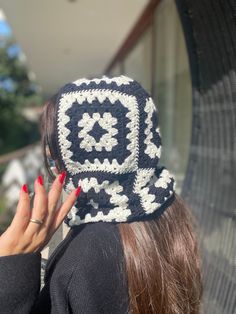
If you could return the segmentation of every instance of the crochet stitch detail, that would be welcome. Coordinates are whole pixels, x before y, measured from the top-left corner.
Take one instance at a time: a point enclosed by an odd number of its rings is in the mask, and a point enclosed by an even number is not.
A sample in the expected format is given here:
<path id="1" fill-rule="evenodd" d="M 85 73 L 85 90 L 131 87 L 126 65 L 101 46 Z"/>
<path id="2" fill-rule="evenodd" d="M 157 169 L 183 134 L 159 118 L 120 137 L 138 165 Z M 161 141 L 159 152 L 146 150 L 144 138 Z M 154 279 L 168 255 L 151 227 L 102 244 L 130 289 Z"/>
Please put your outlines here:
<path id="1" fill-rule="evenodd" d="M 117 119 L 109 113 L 105 112 L 102 116 L 97 112 L 92 114 L 91 118 L 88 113 L 84 113 L 82 119 L 78 122 L 78 126 L 84 128 L 77 134 L 81 140 L 80 147 L 84 149 L 88 152 L 91 152 L 93 148 L 98 151 L 102 151 L 102 147 L 107 151 L 111 151 L 113 147 L 118 143 L 117 139 L 112 136 L 116 135 L 119 131 L 115 128 L 113 126 L 117 124 Z M 89 133 L 93 128 L 97 121 L 100 127 L 107 131 L 105 134 L 103 134 L 98 142 L 96 140 L 93 136 L 89 135 Z"/>
<path id="2" fill-rule="evenodd" d="M 105 76 L 104 76 L 100 79 L 101 78 L 97 78 L 90 80 L 85 78 L 81 79 L 78 79 L 72 83 L 78 86 L 79 86 L 83 84 L 89 85 L 92 81 L 93 82 L 97 84 L 98 84 L 104 81 L 105 82 L 108 84 L 110 84 L 113 82 L 117 84 L 117 86 L 126 85 L 130 84 L 133 80 L 125 76 L 116 77 L 112 78 L 109 78 Z"/>
<path id="3" fill-rule="evenodd" d="M 139 125 L 138 105 L 135 97 L 120 93 L 116 91 L 106 90 L 83 90 L 78 92 L 64 94 L 61 96 L 58 114 L 58 131 L 59 143 L 63 160 L 64 160 L 67 171 L 74 175 L 82 171 L 97 171 L 98 169 L 101 171 L 108 171 L 117 173 L 121 173 L 135 171 L 137 168 L 138 148 L 138 123 Z M 70 151 L 71 143 L 67 138 L 71 131 L 67 128 L 67 124 L 70 120 L 69 116 L 66 113 L 73 104 L 80 106 L 86 103 L 87 105 L 92 104 L 93 101 L 97 101 L 101 105 L 107 98 L 110 102 L 110 104 L 116 106 L 115 102 L 118 100 L 125 107 L 129 110 L 126 116 L 131 121 L 125 126 L 130 129 L 126 137 L 130 142 L 127 146 L 127 148 L 130 152 L 122 165 L 118 164 L 116 158 L 110 161 L 106 158 L 101 162 L 98 158 L 94 158 L 94 162 L 90 162 L 88 159 L 84 159 L 84 163 L 74 162 L 71 158 L 74 154 Z M 87 144 L 88 148 L 91 144 Z"/>
<path id="4" fill-rule="evenodd" d="M 61 88 L 57 100 L 57 141 L 62 160 L 67 172 L 65 188 L 67 193 L 73 190 L 80 184 L 82 189 L 78 200 L 64 220 L 69 227 L 86 223 L 102 221 L 115 223 L 128 222 L 139 220 L 145 220 L 147 216 L 155 212 L 162 213 L 166 203 L 173 196 L 175 188 L 175 182 L 173 177 L 167 169 L 159 166 L 159 160 L 161 156 L 161 138 L 158 123 L 158 114 L 155 104 L 150 96 L 136 81 L 124 76 L 110 78 L 103 76 L 102 78 L 86 79 L 80 79 Z"/>

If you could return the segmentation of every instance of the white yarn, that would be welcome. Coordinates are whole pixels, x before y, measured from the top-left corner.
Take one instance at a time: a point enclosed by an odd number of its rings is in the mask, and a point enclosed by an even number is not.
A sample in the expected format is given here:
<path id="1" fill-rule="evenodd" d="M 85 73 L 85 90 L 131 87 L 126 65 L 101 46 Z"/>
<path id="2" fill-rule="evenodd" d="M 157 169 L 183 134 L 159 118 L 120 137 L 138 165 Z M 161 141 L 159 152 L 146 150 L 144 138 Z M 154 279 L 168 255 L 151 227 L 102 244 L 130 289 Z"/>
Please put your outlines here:
<path id="1" fill-rule="evenodd" d="M 151 98 L 149 98 L 146 102 L 146 104 L 144 110 L 147 114 L 147 118 L 146 118 L 145 122 L 147 126 L 144 132 L 146 136 L 144 143 L 146 144 L 146 148 L 144 152 L 152 159 L 157 157 L 160 158 L 161 154 L 161 145 L 158 147 L 151 141 L 153 137 L 153 133 L 151 132 L 152 126 L 153 128 L 152 117 L 153 113 L 156 112 L 156 108 Z M 158 127 L 156 131 L 159 133 L 160 131 Z"/>
<path id="2" fill-rule="evenodd" d="M 67 171 L 74 175 L 81 172 L 101 170 L 99 171 L 108 171 L 114 173 L 123 173 L 136 171 L 138 168 L 137 164 L 138 160 L 139 118 L 138 104 L 135 96 L 128 95 L 112 90 L 99 90 L 86 90 L 70 93 L 66 93 L 61 96 L 59 107 L 58 116 L 59 143 L 61 150 L 62 157 L 65 163 Z M 91 104 L 96 99 L 100 98 L 100 103 L 104 102 L 107 97 L 113 105 L 119 100 L 123 106 L 129 110 L 125 116 L 130 119 L 126 126 L 130 130 L 126 138 L 131 142 L 125 147 L 130 151 L 129 155 L 120 165 L 115 158 L 111 162 L 106 158 L 102 163 L 96 158 L 93 163 L 87 159 L 82 163 L 78 162 L 74 162 L 71 158 L 73 155 L 69 149 L 71 146 L 71 142 L 66 138 L 70 134 L 70 130 L 66 126 L 70 118 L 66 115 L 66 111 L 76 102 L 81 106 L 85 101 Z M 109 148 L 116 143 L 109 137 L 105 137 L 105 140 L 110 139 L 110 144 Z M 88 149 L 90 149 L 87 141 L 83 145 Z M 110 134 L 114 134 L 113 129 Z M 99 149 L 99 143 L 96 147 Z"/>
<path id="3" fill-rule="evenodd" d="M 103 76 L 102 78 L 86 79 L 81 79 L 66 85 L 61 91 L 60 97 L 57 103 L 58 107 L 57 127 L 58 131 L 58 142 L 62 159 L 64 163 L 70 179 L 66 186 L 66 192 L 72 191 L 75 187 L 71 178 L 80 185 L 83 193 L 80 204 L 73 207 L 67 216 L 67 223 L 71 226 L 85 223 L 102 221 L 111 222 L 119 222 L 132 221 L 152 213 L 161 207 L 171 196 L 175 192 L 174 177 L 164 168 L 158 171 L 158 163 L 161 153 L 160 131 L 156 122 L 157 109 L 152 99 L 142 88 L 138 83 L 125 76 L 110 78 Z M 83 207 L 83 214 L 78 211 Z M 90 206 L 86 210 L 86 204 Z"/>
<path id="4" fill-rule="evenodd" d="M 80 147 L 84 149 L 88 152 L 90 152 L 93 150 L 93 146 L 96 151 L 102 151 L 103 147 L 107 151 L 111 151 L 114 146 L 118 144 L 117 138 L 112 137 L 118 133 L 118 130 L 112 126 L 117 124 L 117 119 L 107 112 L 105 112 L 102 117 L 99 113 L 93 113 L 91 118 L 88 113 L 84 113 L 82 119 L 78 122 L 78 126 L 84 128 L 78 133 L 78 137 L 82 139 L 80 142 Z M 95 138 L 88 134 L 93 128 L 97 120 L 102 128 L 108 132 L 103 135 L 97 143 Z"/>
<path id="5" fill-rule="evenodd" d="M 81 219 L 75 212 L 73 207 L 68 218 L 72 218 L 69 223 L 72 227 L 72 225 L 78 225 L 82 223 L 95 222 L 100 220 L 108 222 L 114 220 L 117 222 L 121 222 L 126 221 L 129 216 L 131 215 L 131 211 L 128 207 L 128 198 L 126 195 L 122 195 L 118 194 L 123 191 L 123 187 L 120 185 L 118 181 L 111 183 L 107 180 L 103 181 L 100 185 L 95 177 L 91 177 L 90 179 L 86 178 L 81 181 L 81 187 L 84 193 L 88 193 L 88 191 L 94 188 L 96 193 L 99 193 L 103 188 L 106 194 L 111 195 L 110 203 L 114 205 L 114 208 L 110 209 L 109 213 L 105 215 L 101 210 L 97 212 L 96 216 L 92 217 L 90 213 L 86 214 L 84 219 Z M 93 207 L 97 209 L 98 204 L 91 200 L 90 203 Z"/>
<path id="6" fill-rule="evenodd" d="M 156 186 L 154 187 L 160 187 L 164 189 L 168 188 L 167 187 L 167 183 L 168 185 L 173 177 L 169 172 L 168 170 L 164 169 L 161 173 L 159 178 L 156 177 L 154 173 L 156 171 L 153 169 L 148 170 L 146 169 L 138 169 L 136 177 L 134 187 L 134 193 L 136 193 L 140 196 L 141 200 L 141 203 L 146 213 L 150 214 L 151 213 L 158 209 L 162 204 L 155 202 L 155 195 L 151 194 L 148 186 L 145 186 L 152 181 L 151 179 L 152 177 L 155 181 L 154 185 Z M 165 199 L 168 199 L 173 193 L 173 191 L 170 191 L 168 197 Z"/>
<path id="7" fill-rule="evenodd" d="M 111 78 L 106 77 L 108 76 L 104 76 L 101 78 L 97 78 L 90 80 L 85 78 L 81 79 L 78 79 L 72 83 L 78 86 L 79 86 L 85 83 L 87 85 L 93 82 L 97 84 L 101 83 L 103 81 L 109 84 L 113 83 L 113 82 L 117 84 L 117 86 L 126 85 L 131 84 L 129 83 L 133 81 L 131 78 L 121 75 L 123 76 Z"/>

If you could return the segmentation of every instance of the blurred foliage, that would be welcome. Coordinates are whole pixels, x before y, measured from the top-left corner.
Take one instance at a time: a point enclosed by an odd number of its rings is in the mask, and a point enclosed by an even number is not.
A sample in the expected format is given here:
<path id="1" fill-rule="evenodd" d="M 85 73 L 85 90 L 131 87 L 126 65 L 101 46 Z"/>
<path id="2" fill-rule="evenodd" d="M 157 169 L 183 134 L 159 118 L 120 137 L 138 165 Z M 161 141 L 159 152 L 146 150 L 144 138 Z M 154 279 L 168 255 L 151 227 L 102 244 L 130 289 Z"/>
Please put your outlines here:
<path id="1" fill-rule="evenodd" d="M 10 49 L 16 44 L 10 39 L 0 42 L 0 154 L 3 154 L 33 143 L 39 139 L 39 133 L 37 124 L 29 121 L 22 115 L 22 109 L 26 107 L 33 107 L 42 104 L 42 99 L 39 93 L 39 90 L 36 84 L 30 79 L 30 75 L 25 63 L 21 59 L 19 54 L 15 54 L 9 53 Z"/>
<path id="2" fill-rule="evenodd" d="M 5 204 L 5 200 L 2 198 L 0 198 L 0 215 L 3 211 L 3 209 L 4 211 L 6 207 Z"/>
<path id="3" fill-rule="evenodd" d="M 0 164 L 0 178 L 1 180 L 2 176 L 4 173 L 7 167 L 7 165 L 5 162 L 4 164 Z"/>

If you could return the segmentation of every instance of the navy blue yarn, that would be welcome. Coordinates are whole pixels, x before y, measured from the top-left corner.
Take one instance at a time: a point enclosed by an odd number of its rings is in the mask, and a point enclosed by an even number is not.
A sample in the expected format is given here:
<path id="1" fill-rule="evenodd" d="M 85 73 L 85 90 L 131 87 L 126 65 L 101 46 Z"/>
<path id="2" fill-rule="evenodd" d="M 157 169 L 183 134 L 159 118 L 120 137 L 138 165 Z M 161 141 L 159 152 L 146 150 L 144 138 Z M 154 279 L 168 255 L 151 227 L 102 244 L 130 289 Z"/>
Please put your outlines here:
<path id="1" fill-rule="evenodd" d="M 75 102 L 69 110 L 65 114 L 70 117 L 70 121 L 65 126 L 71 131 L 67 138 L 71 143 L 70 151 L 73 153 L 71 160 L 83 163 L 86 158 L 92 163 L 96 157 L 102 162 L 106 157 L 110 161 L 115 158 L 120 165 L 130 153 L 126 146 L 131 142 L 126 138 L 129 130 L 126 126 L 130 120 L 125 116 L 129 110 L 123 106 L 119 100 L 112 106 L 107 98 L 101 105 L 98 100 L 94 100 L 91 105 L 85 102 L 80 106 Z M 57 106 L 59 106 L 60 99 L 63 94 L 88 90 L 109 90 L 136 97 L 138 103 L 139 113 L 139 145 L 138 168 L 147 169 L 155 169 L 155 173 L 158 178 L 161 169 L 158 164 L 159 160 L 157 156 L 153 159 L 143 152 L 147 146 L 143 143 L 146 137 L 144 132 L 147 127 L 145 121 L 148 115 L 144 110 L 145 103 L 150 96 L 135 80 L 127 85 L 118 86 L 115 82 L 108 84 L 103 80 L 98 84 L 92 81 L 88 84 L 84 83 L 79 86 L 72 83 L 67 84 L 61 88 L 57 101 Z M 118 134 L 114 136 L 118 142 L 111 152 L 107 151 L 103 148 L 101 152 L 95 150 L 88 152 L 80 148 L 79 144 L 81 140 L 78 136 L 78 132 L 83 128 L 78 127 L 78 122 L 86 111 L 91 117 L 94 112 L 98 112 L 102 115 L 106 112 L 110 112 L 112 116 L 117 118 L 118 122 L 114 127 L 118 129 Z M 89 171 L 81 172 L 76 175 L 68 174 L 66 178 L 66 184 L 72 179 L 74 186 L 78 186 L 79 179 L 94 177 L 101 183 L 106 179 L 111 183 L 118 180 L 125 190 L 121 193 L 129 197 L 129 202 L 128 207 L 132 213 L 127 219 L 127 222 L 142 220 L 146 220 L 148 216 L 141 205 L 139 196 L 133 192 L 133 184 L 137 172 L 121 174 L 102 171 Z M 97 212 L 101 211 L 106 214 L 112 209 L 114 205 L 110 203 L 110 196 L 102 189 L 98 194 L 92 189 L 85 193 L 82 191 L 76 205 L 79 217 L 83 219 L 88 212 L 92 217 L 96 216 Z M 155 195 L 155 201 L 163 205 L 157 211 L 161 214 L 169 203 L 166 198 L 170 199 L 169 192 L 174 189 L 174 178 L 171 181 L 166 189 L 150 186 L 150 193 Z M 154 112 L 152 116 L 153 127 L 150 129 L 153 134 L 152 142 L 159 147 L 161 144 L 160 134 L 155 131 L 158 124 L 158 119 L 157 112 Z M 98 141 L 102 135 L 106 133 L 96 122 L 93 129 L 89 134 L 93 135 Z M 99 208 L 95 209 L 92 205 L 88 204 L 90 199 L 99 204 Z M 64 221 L 69 225 L 70 218 L 66 217 Z"/>

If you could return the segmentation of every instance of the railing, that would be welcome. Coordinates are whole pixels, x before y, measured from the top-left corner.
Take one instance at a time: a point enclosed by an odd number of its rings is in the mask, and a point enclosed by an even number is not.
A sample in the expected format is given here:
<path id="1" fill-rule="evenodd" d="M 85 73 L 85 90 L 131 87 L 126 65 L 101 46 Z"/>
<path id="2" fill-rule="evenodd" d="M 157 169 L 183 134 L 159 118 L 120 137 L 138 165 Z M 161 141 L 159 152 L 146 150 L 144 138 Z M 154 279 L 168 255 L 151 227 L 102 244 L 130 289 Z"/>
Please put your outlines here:
<path id="1" fill-rule="evenodd" d="M 22 184 L 27 183 L 31 190 L 33 185 L 34 180 L 40 171 L 42 171 L 43 164 L 41 151 L 39 143 L 34 144 L 8 154 L 4 155 L 0 157 L 0 165 L 6 164 L 6 168 L 2 176 L 0 186 L 0 198 L 1 202 L 0 223 L 0 232 L 2 233 L 8 225 L 14 215 L 18 200 L 20 188 Z"/>

